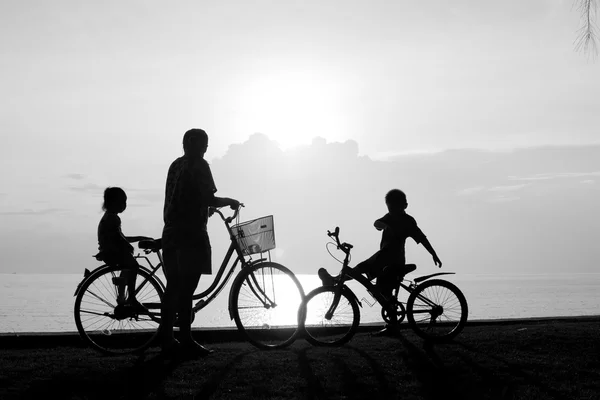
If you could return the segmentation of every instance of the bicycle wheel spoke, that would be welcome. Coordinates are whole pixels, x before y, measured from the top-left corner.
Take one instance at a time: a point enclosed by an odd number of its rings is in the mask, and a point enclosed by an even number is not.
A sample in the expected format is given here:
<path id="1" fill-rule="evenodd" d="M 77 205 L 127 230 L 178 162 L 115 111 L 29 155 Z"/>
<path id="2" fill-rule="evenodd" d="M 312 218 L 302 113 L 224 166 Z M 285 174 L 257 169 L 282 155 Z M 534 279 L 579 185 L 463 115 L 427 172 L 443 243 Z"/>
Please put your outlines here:
<path id="1" fill-rule="evenodd" d="M 330 319 L 327 318 L 327 314 L 335 300 L 335 293 L 333 289 L 323 287 L 315 290 L 307 296 L 306 304 L 304 328 L 307 340 L 314 344 L 321 345 L 339 345 L 347 341 L 351 338 L 358 326 L 360 317 L 357 303 L 350 301 L 343 293 L 341 296 Z"/>
<path id="2" fill-rule="evenodd" d="M 439 280 L 432 280 L 423 283 L 417 287 L 411 295 L 408 302 L 407 309 L 409 321 L 416 333 L 427 339 L 441 339 L 450 338 L 458 334 L 466 322 L 467 315 L 468 311 L 466 301 L 458 288 L 447 281 Z"/>
<path id="3" fill-rule="evenodd" d="M 263 262 L 240 272 L 246 275 L 240 283 L 232 288 L 234 292 L 234 318 L 239 329 L 243 331 L 249 341 L 259 347 L 281 347 L 293 340 L 298 330 L 297 313 L 303 298 L 303 291 L 298 281 L 288 269 L 276 263 Z"/>
<path id="4" fill-rule="evenodd" d="M 118 267 L 102 267 L 104 268 L 88 278 L 92 280 L 84 282 L 76 299 L 75 310 L 75 320 L 80 335 L 94 347 L 99 350 L 108 353 L 119 354 L 142 350 L 149 345 L 157 335 L 160 319 L 147 310 L 135 310 L 128 304 L 117 304 L 119 285 L 123 283 L 115 284 L 115 279 L 119 279 L 124 271 Z M 160 309 L 162 289 L 158 282 L 150 278 L 147 272 L 139 269 L 136 284 L 144 289 L 138 291 L 136 298 L 141 304 L 145 303 Z M 124 294 L 126 300 L 127 289 Z"/>

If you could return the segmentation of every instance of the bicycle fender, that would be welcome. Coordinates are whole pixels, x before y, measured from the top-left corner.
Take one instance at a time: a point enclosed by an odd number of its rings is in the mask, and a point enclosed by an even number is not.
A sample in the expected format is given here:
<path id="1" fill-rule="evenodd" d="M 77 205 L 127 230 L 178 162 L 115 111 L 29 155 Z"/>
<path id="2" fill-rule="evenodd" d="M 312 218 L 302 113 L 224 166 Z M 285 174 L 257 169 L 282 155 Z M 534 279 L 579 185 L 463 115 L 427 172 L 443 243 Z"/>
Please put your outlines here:
<path id="1" fill-rule="evenodd" d="M 77 296 L 80 290 L 83 283 L 91 277 L 97 275 L 98 272 L 105 269 L 105 268 L 109 268 L 110 266 L 106 264 L 96 268 L 90 272 L 86 267 L 84 274 L 84 277 L 79 283 L 75 291 L 74 296 L 74 297 Z M 145 267 L 140 265 L 139 269 L 142 270 L 150 275 L 153 272 L 149 270 L 149 269 Z M 164 291 L 164 287 L 163 287 L 163 291 Z"/>
<path id="2" fill-rule="evenodd" d="M 415 284 L 416 283 L 419 283 L 435 276 L 450 274 L 456 274 L 453 272 L 438 272 L 440 273 L 436 273 L 419 277 L 418 277 L 413 280 Z"/>
<path id="3" fill-rule="evenodd" d="M 75 292 L 73 296 L 76 297 L 79 292 L 82 285 L 92 273 L 101 268 L 107 265 L 103 265 L 99 267 L 98 267 L 92 271 L 88 270 L 90 269 L 85 268 L 84 272 L 84 276 L 83 278 L 78 284 L 76 288 Z"/>

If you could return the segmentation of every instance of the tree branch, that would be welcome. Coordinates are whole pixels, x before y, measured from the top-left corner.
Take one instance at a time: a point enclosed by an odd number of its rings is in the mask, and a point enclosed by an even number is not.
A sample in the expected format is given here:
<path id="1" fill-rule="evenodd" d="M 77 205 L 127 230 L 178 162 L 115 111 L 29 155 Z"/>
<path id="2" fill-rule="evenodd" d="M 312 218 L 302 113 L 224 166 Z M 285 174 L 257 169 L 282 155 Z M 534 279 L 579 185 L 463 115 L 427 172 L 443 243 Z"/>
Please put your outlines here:
<path id="1" fill-rule="evenodd" d="M 581 14 L 581 21 L 582 25 L 578 32 L 577 38 L 575 42 L 575 50 L 594 55 L 594 57 L 597 53 L 597 47 L 598 27 L 595 21 L 597 13 L 597 0 L 574 0 L 578 10 Z"/>

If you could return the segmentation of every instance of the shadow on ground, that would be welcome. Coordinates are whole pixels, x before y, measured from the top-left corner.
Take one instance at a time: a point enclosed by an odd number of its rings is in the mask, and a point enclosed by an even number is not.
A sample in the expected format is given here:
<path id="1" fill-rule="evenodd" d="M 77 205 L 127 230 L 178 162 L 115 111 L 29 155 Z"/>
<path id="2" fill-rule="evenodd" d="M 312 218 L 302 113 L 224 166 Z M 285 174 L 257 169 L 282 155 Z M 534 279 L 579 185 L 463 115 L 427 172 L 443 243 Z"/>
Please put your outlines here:
<path id="1" fill-rule="evenodd" d="M 219 399 L 275 398 L 282 399 L 445 399 L 591 399 L 599 393 L 600 369 L 596 348 L 599 326 L 591 323 L 586 326 L 539 326 L 466 329 L 456 342 L 436 345 L 427 344 L 407 330 L 398 338 L 373 338 L 367 334 L 357 334 L 348 345 L 337 348 L 314 347 L 301 339 L 285 350 L 259 351 L 247 343 L 233 342 L 214 344 L 216 352 L 203 359 L 172 362 L 161 360 L 154 351 L 141 358 L 130 356 L 106 357 L 87 349 L 74 348 L 10 350 L 0 357 L 0 381 L 5 389 L 0 389 L 0 398 L 121 399 L 137 398 L 144 399 L 174 398 Z"/>

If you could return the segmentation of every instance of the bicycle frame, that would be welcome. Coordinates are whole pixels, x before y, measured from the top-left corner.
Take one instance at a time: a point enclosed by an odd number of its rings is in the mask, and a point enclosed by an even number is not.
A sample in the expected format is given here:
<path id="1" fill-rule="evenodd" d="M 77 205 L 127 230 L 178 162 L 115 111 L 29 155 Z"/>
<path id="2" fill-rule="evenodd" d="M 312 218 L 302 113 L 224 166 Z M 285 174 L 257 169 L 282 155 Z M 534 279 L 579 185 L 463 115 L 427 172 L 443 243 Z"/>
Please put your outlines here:
<path id="1" fill-rule="evenodd" d="M 330 307 L 324 316 L 328 319 L 331 319 L 339 303 L 342 291 L 354 298 L 361 308 L 362 304 L 358 299 L 354 293 L 345 283 L 346 277 L 350 277 L 360 283 L 375 299 L 383 308 L 390 305 L 393 300 L 397 300 L 397 296 L 400 288 L 401 287 L 410 294 L 417 286 L 417 284 L 430 278 L 436 276 L 450 274 L 455 274 L 452 272 L 443 272 L 422 276 L 414 279 L 409 285 L 405 285 L 403 281 L 399 282 L 398 286 L 394 295 L 390 298 L 383 296 L 380 291 L 367 277 L 360 273 L 349 267 L 349 258 L 352 245 L 345 243 L 340 244 L 338 236 L 339 228 L 336 228 L 336 232 L 332 235 L 329 231 L 328 235 L 335 238 L 337 247 L 345 253 L 341 274 L 342 279 L 339 284 L 334 285 L 334 298 Z M 434 308 L 436 304 L 421 294 L 417 298 Z M 427 310 L 413 311 L 415 313 L 427 313 Z"/>
<path id="2" fill-rule="evenodd" d="M 256 264 L 266 260 L 266 258 L 252 259 L 247 260 L 235 237 L 233 230 L 230 224 L 237 216 L 239 212 L 239 207 L 231 217 L 225 217 L 219 209 L 212 209 L 212 212 L 218 214 L 224 222 L 230 237 L 230 245 L 215 278 L 209 287 L 205 290 L 193 296 L 193 300 L 198 300 L 191 310 L 195 313 L 201 310 L 213 301 L 222 291 L 235 271 L 237 264 L 241 262 L 241 269 L 248 268 Z M 140 283 L 136 289 L 136 295 L 147 284 L 148 280 L 154 278 L 159 284 L 164 291 L 165 285 L 160 278 L 156 275 L 158 271 L 165 263 L 160 250 L 156 251 L 159 262 L 154 266 L 148 257 L 139 254 L 134 257 L 137 259 L 145 259 L 150 268 L 145 267 L 140 265 L 140 268 L 145 270 L 148 274 L 149 278 Z M 248 281 L 250 287 L 253 292 L 265 305 L 273 306 L 276 303 L 268 297 L 268 295 L 262 291 L 255 278 L 252 274 L 252 281 Z M 76 296 L 84 281 L 93 274 L 86 269 L 83 280 L 79 283 L 74 295 Z M 235 260 L 223 278 L 225 271 L 235 251 Z M 108 263 L 93 270 L 95 271 L 101 268 L 108 267 Z M 154 251 L 145 250 L 146 255 Z M 231 319 L 231 305 L 228 307 Z"/>

